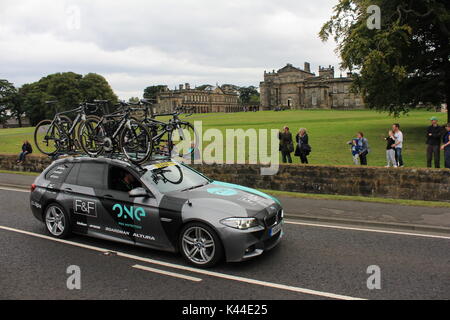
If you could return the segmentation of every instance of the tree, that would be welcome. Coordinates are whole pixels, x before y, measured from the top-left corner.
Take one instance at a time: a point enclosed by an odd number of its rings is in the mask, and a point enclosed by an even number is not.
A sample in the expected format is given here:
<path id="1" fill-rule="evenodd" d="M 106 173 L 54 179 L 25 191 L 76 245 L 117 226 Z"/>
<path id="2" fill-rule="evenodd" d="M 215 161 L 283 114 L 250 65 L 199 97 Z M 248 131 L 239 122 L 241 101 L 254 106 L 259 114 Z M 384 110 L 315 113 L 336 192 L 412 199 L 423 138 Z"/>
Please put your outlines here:
<path id="1" fill-rule="evenodd" d="M 107 81 L 104 77 L 98 74 L 92 73 L 87 73 L 80 81 L 80 87 L 81 93 L 85 101 L 92 101 L 97 99 L 100 100 L 107 100 L 114 104 L 118 102 L 118 98 Z"/>
<path id="2" fill-rule="evenodd" d="M 13 84 L 8 81 L 4 79 L 0 79 L 0 124 L 4 124 L 11 116 L 12 111 L 11 110 L 13 104 L 14 98 L 14 97 L 17 93 L 16 89 Z"/>
<path id="3" fill-rule="evenodd" d="M 117 97 L 104 77 L 97 74 L 91 73 L 84 76 L 71 72 L 61 73 L 52 74 L 42 78 L 38 81 L 30 84 L 25 84 L 19 89 L 20 105 L 30 119 L 31 123 L 34 125 L 41 120 L 47 118 L 53 118 L 55 112 L 67 111 L 76 108 L 80 102 L 87 101 L 92 101 L 96 99 L 107 100 L 114 104 L 117 103 Z M 47 101 L 57 101 L 57 105 L 49 105 L 45 103 Z"/>
<path id="4" fill-rule="evenodd" d="M 7 121 L 10 117 L 10 115 L 8 113 L 8 108 L 7 110 L 6 106 L 0 105 L 0 124 L 2 125 L 7 122 Z"/>
<path id="5" fill-rule="evenodd" d="M 167 86 L 163 85 L 156 85 L 154 86 L 149 86 L 144 89 L 144 93 L 143 96 L 145 99 L 154 100 L 157 98 L 157 94 L 162 91 L 166 90 Z"/>
<path id="6" fill-rule="evenodd" d="M 337 50 L 342 58 L 341 68 L 358 71 L 355 75 L 353 90 L 362 94 L 368 107 L 378 110 L 387 111 L 396 115 L 407 112 L 421 104 L 438 105 L 445 102 L 450 108 L 450 30 L 450 2 L 446 0 L 340 0 L 334 8 L 334 14 L 323 26 L 319 34 L 322 40 L 327 41 L 331 35 L 337 43 Z M 369 28 L 371 19 L 375 18 L 371 5 L 377 5 L 381 10 L 381 28 Z M 450 123 L 450 111 L 448 115 Z"/>
<path id="7" fill-rule="evenodd" d="M 140 101 L 139 97 L 133 97 L 129 98 L 128 102 L 131 103 L 136 103 L 140 102 Z"/>
<path id="8" fill-rule="evenodd" d="M 259 103 L 259 93 L 256 87 L 252 86 L 248 86 L 250 87 L 240 87 L 239 90 L 239 97 L 242 104 L 250 104 Z"/>

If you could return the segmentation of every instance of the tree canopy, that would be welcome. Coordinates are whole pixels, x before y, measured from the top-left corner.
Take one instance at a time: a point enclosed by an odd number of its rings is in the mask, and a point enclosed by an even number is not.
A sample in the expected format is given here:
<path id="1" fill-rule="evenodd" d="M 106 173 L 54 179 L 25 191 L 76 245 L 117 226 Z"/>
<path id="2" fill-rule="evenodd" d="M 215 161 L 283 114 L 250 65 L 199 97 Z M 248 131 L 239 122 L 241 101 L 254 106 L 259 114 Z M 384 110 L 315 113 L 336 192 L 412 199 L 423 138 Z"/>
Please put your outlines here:
<path id="1" fill-rule="evenodd" d="M 149 86 L 144 89 L 144 93 L 143 96 L 145 99 L 154 100 L 157 98 L 157 93 L 164 91 L 167 86 L 163 85 L 151 85 L 153 86 Z"/>
<path id="2" fill-rule="evenodd" d="M 72 109 L 78 106 L 79 103 L 85 101 L 92 101 L 96 99 L 107 100 L 114 104 L 117 103 L 117 97 L 104 77 L 94 73 L 90 73 L 84 76 L 71 72 L 61 73 L 52 74 L 42 78 L 38 81 L 33 83 L 23 85 L 19 90 L 19 94 L 22 108 L 30 119 L 31 123 L 35 124 L 41 120 L 47 118 L 53 118 L 55 111 L 59 112 Z M 45 103 L 47 101 L 57 101 L 57 104 L 53 106 Z"/>
<path id="3" fill-rule="evenodd" d="M 249 87 L 240 87 L 239 90 L 239 97 L 242 104 L 258 104 L 260 99 L 259 100 L 260 95 L 256 87 L 252 86 L 247 86 Z"/>
<path id="4" fill-rule="evenodd" d="M 10 110 L 13 105 L 14 100 L 17 93 L 17 91 L 13 84 L 8 81 L 4 79 L 0 79 L 0 124 L 4 123 L 10 118 L 11 114 L 10 115 Z"/>
<path id="5" fill-rule="evenodd" d="M 358 71 L 356 75 L 353 89 L 363 95 L 366 105 L 371 108 L 386 111 L 397 115 L 423 104 L 438 105 L 445 102 L 450 108 L 450 0 L 339 0 L 334 9 L 334 14 L 323 26 L 318 36 L 325 42 L 332 36 L 337 43 L 337 51 L 342 59 L 341 68 Z M 368 20 L 375 18 L 369 7 L 376 4 L 381 10 L 381 21 L 380 28 L 368 28 Z"/>

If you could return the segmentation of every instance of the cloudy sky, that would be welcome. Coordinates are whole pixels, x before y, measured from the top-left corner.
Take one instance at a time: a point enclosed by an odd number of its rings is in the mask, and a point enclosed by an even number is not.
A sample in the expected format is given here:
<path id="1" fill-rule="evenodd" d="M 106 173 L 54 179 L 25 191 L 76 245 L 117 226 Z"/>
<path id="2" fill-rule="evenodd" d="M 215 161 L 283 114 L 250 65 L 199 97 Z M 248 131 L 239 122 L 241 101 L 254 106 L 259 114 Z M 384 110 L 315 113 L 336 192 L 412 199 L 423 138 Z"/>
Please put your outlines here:
<path id="1" fill-rule="evenodd" d="M 71 71 L 83 74 L 90 72 L 103 74 L 120 98 L 127 99 L 132 96 L 140 96 L 147 85 L 166 84 L 172 88 L 178 84 L 188 82 L 192 85 L 223 83 L 232 83 L 238 85 L 258 85 L 262 79 L 264 70 L 278 69 L 289 63 L 303 68 L 304 61 L 310 62 L 313 72 L 317 72 L 318 66 L 332 64 L 338 69 L 339 58 L 334 54 L 334 42 L 322 43 L 317 36 L 321 26 L 329 17 L 337 0 L 319 0 L 309 1 L 287 0 L 128 0 L 0 0 L 0 77 L 13 82 L 16 86 L 35 81 L 50 73 Z"/>

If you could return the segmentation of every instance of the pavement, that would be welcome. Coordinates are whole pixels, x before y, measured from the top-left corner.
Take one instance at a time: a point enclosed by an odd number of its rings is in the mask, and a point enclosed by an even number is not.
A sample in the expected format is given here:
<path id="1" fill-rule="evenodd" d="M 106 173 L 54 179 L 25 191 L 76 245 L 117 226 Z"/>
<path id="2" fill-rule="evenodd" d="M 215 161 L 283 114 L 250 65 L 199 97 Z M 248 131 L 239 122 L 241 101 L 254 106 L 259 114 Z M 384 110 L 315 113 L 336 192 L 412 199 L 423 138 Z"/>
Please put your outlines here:
<path id="1" fill-rule="evenodd" d="M 410 230 L 450 233 L 450 208 L 440 207 L 411 206 L 358 201 L 336 200 L 310 199 L 293 197 L 277 196 L 281 202 L 285 211 L 286 217 L 303 221 L 308 221 L 338 223 L 364 226 L 387 227 Z M 18 174 L 0 173 L 0 186 L 29 189 L 36 176 Z"/>
<path id="2" fill-rule="evenodd" d="M 188 267 L 180 255 L 98 239 L 75 235 L 63 241 L 48 236 L 44 225 L 32 216 L 29 206 L 29 195 L 26 190 L 2 188 L 0 194 L 0 299 L 173 299 L 265 300 L 346 299 L 450 299 L 450 272 L 449 236 L 423 233 L 408 233 L 382 229 L 372 229 L 308 223 L 292 220 L 285 220 L 283 239 L 277 247 L 252 260 L 239 263 L 222 263 L 211 269 L 204 270 Z M 73 283 L 67 270 L 69 266 L 78 266 L 80 271 L 80 289 L 69 290 L 66 283 Z M 374 266 L 379 268 L 380 286 L 377 290 L 367 286 L 373 271 Z"/>

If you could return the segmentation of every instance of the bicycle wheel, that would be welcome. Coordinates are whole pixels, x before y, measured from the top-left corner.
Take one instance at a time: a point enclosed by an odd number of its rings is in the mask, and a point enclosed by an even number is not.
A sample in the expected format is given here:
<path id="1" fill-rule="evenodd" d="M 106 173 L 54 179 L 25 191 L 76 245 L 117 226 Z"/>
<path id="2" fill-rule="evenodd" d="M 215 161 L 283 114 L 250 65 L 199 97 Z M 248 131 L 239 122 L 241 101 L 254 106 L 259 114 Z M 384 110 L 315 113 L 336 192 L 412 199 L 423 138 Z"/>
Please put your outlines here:
<path id="1" fill-rule="evenodd" d="M 104 127 L 98 121 L 98 119 L 89 117 L 79 125 L 78 135 L 78 139 L 82 149 L 87 154 L 92 157 L 96 157 L 104 151 L 103 144 L 106 134 Z"/>
<path id="2" fill-rule="evenodd" d="M 59 151 L 62 152 L 69 152 L 74 150 L 75 144 L 75 135 L 73 132 L 69 135 L 69 131 L 72 126 L 72 121 L 69 117 L 63 115 L 59 116 L 60 120 L 60 122 L 58 122 L 58 128 L 59 126 L 61 136 L 60 143 Z"/>
<path id="3" fill-rule="evenodd" d="M 172 133 L 172 139 L 169 141 L 170 151 L 171 156 L 188 157 L 194 154 L 199 145 L 199 138 L 197 133 L 194 128 L 189 122 L 180 123 L 179 128 L 176 128 Z"/>
<path id="4" fill-rule="evenodd" d="M 56 153 L 60 149 L 61 145 L 60 143 L 61 139 L 61 131 L 58 125 L 51 120 L 43 120 L 39 122 L 35 129 L 34 136 L 34 141 L 37 148 L 41 153 L 48 155 L 52 155 Z"/>
<path id="5" fill-rule="evenodd" d="M 127 159 L 136 164 L 144 162 L 150 155 L 152 151 L 152 137 L 150 133 L 147 129 L 142 123 L 137 120 L 133 118 L 129 120 L 129 126 L 127 126 L 122 130 L 120 138 L 120 147 L 123 153 L 127 158 Z"/>
<path id="6" fill-rule="evenodd" d="M 159 173 L 165 181 L 170 183 L 173 184 L 180 184 L 183 180 L 183 172 L 180 167 L 179 165 L 174 166 L 176 167 L 178 171 L 176 174 L 174 170 L 165 170 L 163 167 L 162 169 L 160 173 Z"/>
<path id="7" fill-rule="evenodd" d="M 84 121 L 79 121 L 79 122 L 74 129 L 73 134 L 74 147 L 74 151 L 84 151 L 81 145 L 80 138 L 80 136 L 79 135 L 81 130 L 80 129 L 83 122 Z M 90 115 L 86 117 L 86 120 L 91 120 L 90 124 L 91 124 L 92 127 L 96 127 L 99 122 L 100 122 L 100 118 L 98 116 L 92 115 Z"/>

